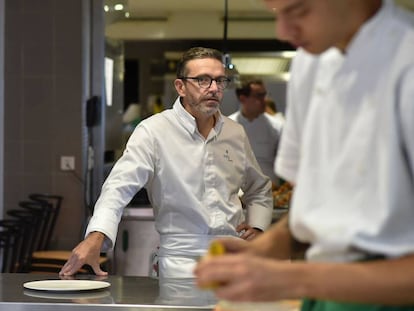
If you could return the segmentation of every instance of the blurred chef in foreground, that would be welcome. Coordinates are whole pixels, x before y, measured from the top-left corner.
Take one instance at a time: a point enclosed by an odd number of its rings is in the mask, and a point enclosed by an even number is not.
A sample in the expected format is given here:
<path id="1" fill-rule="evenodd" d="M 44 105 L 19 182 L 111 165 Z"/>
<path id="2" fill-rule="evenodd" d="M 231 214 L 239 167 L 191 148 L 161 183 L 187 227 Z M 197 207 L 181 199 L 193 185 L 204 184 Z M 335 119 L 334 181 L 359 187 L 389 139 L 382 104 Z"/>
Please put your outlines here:
<path id="1" fill-rule="evenodd" d="M 304 298 L 301 310 L 391 310 L 414 310 L 414 138 L 414 32 L 412 15 L 396 6 L 391 0 L 264 0 L 266 6 L 275 13 L 277 37 L 298 46 L 298 51 L 292 66 L 288 90 L 288 112 L 277 161 L 277 173 L 296 185 L 289 218 L 281 221 L 250 244 L 231 239 L 221 240 L 229 254 L 203 260 L 194 271 L 200 287 L 213 283 L 222 285 L 214 291 L 220 299 L 243 301 L 266 301 Z M 288 260 L 300 246 L 306 246 L 306 261 Z"/>
<path id="2" fill-rule="evenodd" d="M 224 91 L 230 80 L 226 77 L 221 53 L 213 49 L 198 47 L 184 53 L 177 69 L 177 77 L 174 82 L 178 96 L 172 108 L 156 114 L 140 122 L 131 136 L 122 157 L 118 160 L 104 184 L 87 229 L 85 239 L 75 247 L 70 258 L 60 271 L 63 276 L 75 274 L 82 265 L 89 264 L 97 275 L 107 275 L 98 265 L 99 252 L 114 245 L 123 209 L 141 187 L 147 189 L 155 217 L 155 226 L 160 235 L 160 245 L 158 256 L 159 278 L 180 278 L 191 277 L 197 259 L 206 251 L 211 240 L 219 236 L 234 236 L 252 240 L 270 225 L 273 210 L 270 179 L 261 172 L 243 128 L 235 122 L 222 115 L 219 110 Z M 240 188 L 245 192 L 241 200 L 238 195 Z M 242 205 L 242 201 L 247 211 L 247 220 Z"/>

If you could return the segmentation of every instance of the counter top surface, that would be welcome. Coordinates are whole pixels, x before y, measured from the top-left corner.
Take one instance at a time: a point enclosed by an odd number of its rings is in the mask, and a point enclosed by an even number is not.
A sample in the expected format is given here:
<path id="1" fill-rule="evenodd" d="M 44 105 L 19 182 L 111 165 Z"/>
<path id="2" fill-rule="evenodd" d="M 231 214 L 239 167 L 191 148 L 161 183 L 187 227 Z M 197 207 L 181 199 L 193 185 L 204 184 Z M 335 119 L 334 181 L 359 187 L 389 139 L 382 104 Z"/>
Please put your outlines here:
<path id="1" fill-rule="evenodd" d="M 27 274 L 0 274 L 0 310 L 20 311 L 27 310 L 33 311 L 64 310 L 88 310 L 92 311 L 99 310 L 121 309 L 126 310 L 201 310 L 212 310 L 217 302 L 212 292 L 199 290 L 194 285 L 194 279 L 167 279 L 161 282 L 156 279 L 144 277 L 109 276 L 105 278 L 94 276 L 77 276 L 76 279 L 99 280 L 108 282 L 112 285 L 107 289 L 73 292 L 61 292 L 25 289 L 22 285 L 26 282 L 40 280 L 59 280 L 59 275 Z"/>

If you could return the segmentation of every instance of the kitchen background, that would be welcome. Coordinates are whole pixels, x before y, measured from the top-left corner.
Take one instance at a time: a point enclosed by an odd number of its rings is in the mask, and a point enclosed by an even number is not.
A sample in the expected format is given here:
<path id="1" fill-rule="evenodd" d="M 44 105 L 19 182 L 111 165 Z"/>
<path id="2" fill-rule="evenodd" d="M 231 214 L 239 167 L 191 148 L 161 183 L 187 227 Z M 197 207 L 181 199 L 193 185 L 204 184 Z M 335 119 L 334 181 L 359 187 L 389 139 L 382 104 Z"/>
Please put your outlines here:
<path id="1" fill-rule="evenodd" d="M 52 244 L 54 248 L 71 249 L 82 237 L 84 226 L 105 176 L 115 159 L 119 156 L 126 138 L 126 126 L 121 122 L 125 111 L 133 102 L 141 106 L 141 118 L 151 114 L 157 97 L 168 108 L 175 96 L 171 86 L 174 64 L 180 52 L 192 46 L 203 45 L 228 51 L 234 64 L 241 74 L 256 74 L 262 76 L 280 109 L 284 110 L 284 90 L 291 53 L 284 53 L 292 50 L 290 46 L 274 39 L 273 17 L 263 8 L 260 0 L 228 0 L 228 36 L 224 46 L 224 0 L 197 1 L 143 0 L 106 1 L 100 0 L 0 0 L 0 115 L 2 126 L 0 132 L 0 216 L 17 206 L 18 202 L 27 199 L 28 194 L 37 192 L 63 195 L 64 199 Z M 224 111 L 228 113 L 237 108 L 232 90 L 227 90 Z M 414 10 L 414 0 L 401 0 L 400 3 Z M 67 169 L 61 158 L 70 164 L 73 158 L 74 169 Z M 105 80 L 105 71 L 113 74 L 111 78 Z"/>

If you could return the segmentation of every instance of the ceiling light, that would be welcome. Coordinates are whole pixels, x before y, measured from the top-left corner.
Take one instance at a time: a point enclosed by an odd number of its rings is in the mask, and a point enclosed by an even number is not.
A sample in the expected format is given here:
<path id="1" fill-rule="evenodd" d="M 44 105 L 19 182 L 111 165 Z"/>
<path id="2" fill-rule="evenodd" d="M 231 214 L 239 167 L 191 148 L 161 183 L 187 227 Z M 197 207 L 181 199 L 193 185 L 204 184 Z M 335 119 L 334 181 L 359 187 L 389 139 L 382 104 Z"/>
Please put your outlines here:
<path id="1" fill-rule="evenodd" d="M 124 5 L 122 4 L 115 4 L 114 6 L 114 10 L 117 11 L 122 11 L 124 9 Z"/>
<path id="2" fill-rule="evenodd" d="M 104 5 L 104 10 L 105 12 L 109 12 L 109 6 L 108 5 Z"/>
<path id="3" fill-rule="evenodd" d="M 228 78 L 230 78 L 230 81 L 229 88 L 234 88 L 239 86 L 240 84 L 240 75 L 238 71 L 232 62 L 231 57 L 227 50 L 227 39 L 228 17 L 228 0 L 224 0 L 224 24 L 223 47 L 223 62 L 225 69 L 225 73 Z"/>

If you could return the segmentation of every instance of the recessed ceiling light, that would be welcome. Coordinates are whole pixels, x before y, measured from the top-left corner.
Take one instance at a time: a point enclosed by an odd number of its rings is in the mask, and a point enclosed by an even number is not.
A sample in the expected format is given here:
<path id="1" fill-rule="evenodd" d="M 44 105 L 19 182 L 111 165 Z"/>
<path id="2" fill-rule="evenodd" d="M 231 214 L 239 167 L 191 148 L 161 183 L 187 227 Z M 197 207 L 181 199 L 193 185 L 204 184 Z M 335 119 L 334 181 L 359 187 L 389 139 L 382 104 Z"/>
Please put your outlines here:
<path id="1" fill-rule="evenodd" d="M 108 5 L 104 5 L 104 10 L 105 12 L 109 12 L 109 6 Z"/>
<path id="2" fill-rule="evenodd" d="M 117 11 L 122 11 L 124 9 L 124 5 L 122 4 L 115 4 L 114 6 L 114 10 Z"/>

